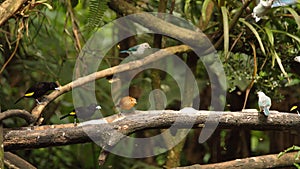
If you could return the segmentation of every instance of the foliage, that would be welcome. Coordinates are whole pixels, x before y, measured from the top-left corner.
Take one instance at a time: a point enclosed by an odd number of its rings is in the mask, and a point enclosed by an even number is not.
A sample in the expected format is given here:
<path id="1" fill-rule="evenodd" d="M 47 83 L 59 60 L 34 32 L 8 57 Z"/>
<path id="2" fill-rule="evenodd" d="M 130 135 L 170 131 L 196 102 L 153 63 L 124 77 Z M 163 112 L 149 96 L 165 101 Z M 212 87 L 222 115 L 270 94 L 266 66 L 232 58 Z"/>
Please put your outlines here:
<path id="1" fill-rule="evenodd" d="M 253 78 L 255 83 L 250 97 L 255 97 L 255 91 L 263 90 L 275 100 L 284 100 L 283 96 L 279 90 L 288 86 L 298 87 L 300 82 L 299 75 L 293 74 L 290 65 L 295 55 L 299 55 L 300 43 L 300 36 L 299 5 L 272 9 L 268 14 L 268 19 L 255 23 L 251 15 L 252 3 L 243 13 L 232 28 L 230 27 L 235 16 L 243 5 L 242 1 L 210 0 L 176 0 L 167 2 L 167 12 L 182 18 L 188 20 L 205 33 L 214 45 L 221 39 L 224 38 L 216 48 L 218 54 L 223 63 L 227 78 L 229 94 L 237 89 L 244 92 Z M 16 48 L 16 54 L 1 74 L 0 85 L 0 96 L 1 110 L 16 108 L 31 110 L 35 103 L 34 100 L 24 100 L 17 105 L 13 104 L 17 98 L 21 96 L 26 89 L 37 81 L 59 81 L 62 85 L 71 82 L 75 63 L 80 51 L 75 46 L 76 41 L 73 30 L 73 25 L 68 11 L 73 10 L 82 38 L 80 43 L 84 44 L 94 30 L 117 18 L 117 12 L 109 9 L 109 0 L 97 1 L 98 0 L 82 1 L 73 0 L 70 7 L 64 1 L 53 1 L 34 8 L 26 8 L 25 14 L 18 13 L 0 28 L 0 65 L 3 66 Z M 76 166 L 84 168 L 95 168 L 97 161 L 97 155 L 100 148 L 88 144 L 86 145 L 76 145 L 25 151 L 18 153 L 40 168 L 47 168 L 50 160 L 53 168 L 70 168 Z M 72 93 L 67 93 L 57 99 L 47 107 L 44 113 L 50 117 L 46 120 L 46 124 L 55 124 L 64 123 L 69 120 L 60 121 L 59 116 L 73 110 Z M 149 101 L 149 95 L 152 91 L 150 69 L 135 77 L 131 85 L 135 85 L 137 91 L 141 91 L 137 109 L 146 110 L 152 105 Z M 167 159 L 165 154 L 156 157 L 153 165 L 147 164 L 138 160 L 126 159 L 111 155 L 108 160 L 107 169 L 111 164 L 118 163 L 112 167 L 131 168 L 151 168 L 162 167 Z M 106 116 L 115 113 L 112 107 L 114 106 L 111 96 L 111 85 L 106 79 L 96 80 L 96 95 L 102 107 L 102 113 Z M 162 90 L 168 99 L 166 104 L 167 108 L 178 109 L 179 89 L 170 75 L 162 75 L 161 84 Z M 272 140 L 263 132 L 251 131 L 251 153 L 257 155 L 267 153 L 272 150 L 267 148 Z M 208 97 L 209 79 L 204 66 L 198 60 L 195 75 L 200 91 L 205 96 L 203 108 L 210 107 L 205 102 Z M 114 47 L 105 57 L 105 61 L 99 67 L 99 71 L 120 63 L 124 59 L 118 55 L 118 48 Z M 140 9 L 146 11 L 157 11 L 159 4 L 158 0 L 145 1 L 141 0 L 130 2 Z M 213 158 L 212 147 L 206 143 L 203 149 L 202 163 L 208 163 Z M 5 127 L 17 127 L 25 125 L 24 121 L 17 119 L 9 119 L 4 122 Z M 138 42 L 149 42 L 153 39 L 153 35 L 140 35 L 134 38 Z M 175 40 L 165 37 L 162 45 L 166 47 L 181 44 Z M 224 147 L 228 146 L 225 141 L 230 132 L 223 130 L 221 136 L 220 146 Z M 257 75 L 253 77 L 254 63 L 254 53 L 257 57 Z M 280 154 L 280 156 L 289 151 L 295 150 L 299 152 L 299 147 L 293 146 Z M 190 54 L 182 54 L 181 58 L 185 63 Z M 182 161 L 189 165 L 188 157 L 183 156 Z M 118 30 L 114 30 L 107 38 L 112 38 Z M 255 45 L 256 51 L 252 50 L 250 43 Z M 129 40 L 125 40 L 126 45 L 133 44 Z M 256 101 L 250 100 L 251 105 L 256 105 Z M 168 63 L 170 69 L 175 69 L 172 64 Z M 17 47 L 18 37 L 20 37 L 20 43 Z M 186 145 L 187 149 L 194 149 Z M 89 158 L 90 151 L 93 157 Z M 188 137 L 193 138 L 192 133 Z M 238 99 L 243 101 L 244 97 Z M 222 153 L 226 155 L 225 149 Z"/>
<path id="2" fill-rule="evenodd" d="M 288 152 L 294 151 L 298 151 L 298 152 L 295 156 L 295 160 L 299 160 L 300 154 L 300 147 L 298 146 L 293 145 L 293 146 L 288 148 L 282 152 L 281 151 L 278 155 L 278 159 L 279 158 L 283 156 Z M 293 164 L 299 169 L 300 167 L 300 165 L 296 163 Z"/>
<path id="3" fill-rule="evenodd" d="M 103 20 L 104 12 L 107 11 L 108 7 L 108 4 L 109 0 L 101 0 L 103 1 L 95 0 L 90 0 L 89 5 L 89 10 L 88 21 L 87 30 L 89 31 L 93 29 L 98 28 L 103 24 Z"/>

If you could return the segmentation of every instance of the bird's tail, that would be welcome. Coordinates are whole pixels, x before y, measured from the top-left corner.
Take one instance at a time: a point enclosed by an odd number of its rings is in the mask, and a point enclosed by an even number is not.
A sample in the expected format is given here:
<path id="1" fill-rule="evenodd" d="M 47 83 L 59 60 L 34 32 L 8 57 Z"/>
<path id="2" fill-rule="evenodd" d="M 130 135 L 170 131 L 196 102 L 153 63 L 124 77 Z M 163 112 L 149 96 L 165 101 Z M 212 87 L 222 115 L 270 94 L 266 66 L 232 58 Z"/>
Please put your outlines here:
<path id="1" fill-rule="evenodd" d="M 266 106 L 264 109 L 264 115 L 267 116 L 270 114 L 269 111 L 269 110 Z"/>
<path id="2" fill-rule="evenodd" d="M 17 104 L 20 100 L 24 98 L 24 97 L 25 96 L 21 97 L 13 104 Z"/>
<path id="3" fill-rule="evenodd" d="M 60 120 L 61 120 L 71 115 L 69 114 L 67 114 L 65 115 L 61 117 L 60 116 Z"/>
<path id="4" fill-rule="evenodd" d="M 120 51 L 120 53 L 129 53 L 131 52 L 127 50 L 124 50 Z"/>

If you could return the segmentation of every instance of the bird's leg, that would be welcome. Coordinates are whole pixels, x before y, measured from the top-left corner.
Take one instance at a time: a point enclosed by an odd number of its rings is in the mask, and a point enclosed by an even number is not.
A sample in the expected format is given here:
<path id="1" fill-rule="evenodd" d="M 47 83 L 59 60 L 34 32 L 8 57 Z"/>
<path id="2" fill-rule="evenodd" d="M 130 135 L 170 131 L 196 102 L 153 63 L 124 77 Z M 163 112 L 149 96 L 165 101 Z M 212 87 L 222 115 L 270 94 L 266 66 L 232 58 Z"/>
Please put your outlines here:
<path id="1" fill-rule="evenodd" d="M 124 113 L 121 112 L 123 111 L 119 111 L 118 116 L 119 117 L 125 117 Z"/>
<path id="2" fill-rule="evenodd" d="M 78 118 L 74 117 L 74 125 L 76 128 L 77 124 L 77 119 Z"/>
<path id="3" fill-rule="evenodd" d="M 38 105 L 39 103 L 39 105 L 43 103 L 41 102 L 37 99 L 35 99 Z"/>

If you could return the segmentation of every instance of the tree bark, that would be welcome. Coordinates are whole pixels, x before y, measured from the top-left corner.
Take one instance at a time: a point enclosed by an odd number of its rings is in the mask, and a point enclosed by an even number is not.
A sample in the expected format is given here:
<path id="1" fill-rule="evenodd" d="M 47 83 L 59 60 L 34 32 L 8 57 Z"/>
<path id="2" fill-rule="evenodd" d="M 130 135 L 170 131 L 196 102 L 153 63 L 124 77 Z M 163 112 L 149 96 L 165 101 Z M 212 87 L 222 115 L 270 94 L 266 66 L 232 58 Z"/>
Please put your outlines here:
<path id="1" fill-rule="evenodd" d="M 12 16 L 16 13 L 19 9 L 27 0 L 5 0 L 0 6 L 0 26 L 1 26 Z"/>
<path id="2" fill-rule="evenodd" d="M 294 162 L 295 163 L 299 163 L 300 161 L 298 158 L 296 161 L 295 157 L 297 153 L 295 152 L 291 152 L 293 153 L 287 153 L 281 157 L 279 158 L 278 159 L 278 154 L 266 155 L 260 156 L 241 159 L 238 159 L 230 161 L 213 164 L 201 165 L 198 164 L 190 166 L 182 167 L 177 167 L 174 169 L 225 169 L 223 168 L 230 169 L 243 169 L 247 168 L 256 169 L 273 168 L 278 167 L 283 167 L 292 166 Z"/>
<path id="3" fill-rule="evenodd" d="M 212 113 L 216 113 L 217 112 L 203 111 L 186 112 L 167 110 L 156 110 L 152 111 L 136 111 L 133 113 L 127 114 L 121 118 L 117 115 L 110 116 L 105 118 L 81 123 L 77 127 L 72 124 L 50 125 L 31 127 L 25 127 L 18 129 L 4 129 L 4 147 L 5 151 L 29 148 L 39 148 L 53 146 L 60 146 L 69 144 L 73 144 L 91 142 L 89 135 L 94 137 L 105 144 L 102 146 L 114 146 L 121 139 L 127 135 L 141 130 L 157 128 L 168 128 L 176 121 L 176 126 L 179 128 L 186 128 L 192 123 L 193 128 L 202 128 L 208 116 Z M 271 111 L 270 115 L 266 117 L 260 113 L 256 112 L 219 112 L 219 128 L 241 128 L 267 130 L 278 130 L 293 129 L 298 130 L 300 127 L 300 118 L 297 114 L 283 113 L 278 113 Z M 93 122 L 96 124 L 88 124 Z"/>

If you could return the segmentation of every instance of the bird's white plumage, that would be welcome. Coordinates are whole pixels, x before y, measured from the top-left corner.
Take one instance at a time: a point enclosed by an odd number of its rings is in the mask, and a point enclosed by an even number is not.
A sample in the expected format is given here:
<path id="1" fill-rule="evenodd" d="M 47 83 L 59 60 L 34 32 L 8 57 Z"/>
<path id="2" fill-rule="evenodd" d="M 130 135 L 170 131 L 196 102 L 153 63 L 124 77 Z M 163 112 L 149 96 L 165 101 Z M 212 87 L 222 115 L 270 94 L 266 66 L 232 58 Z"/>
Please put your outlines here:
<path id="1" fill-rule="evenodd" d="M 147 43 L 143 43 L 139 45 L 136 52 L 134 53 L 137 54 L 143 54 L 145 50 L 151 48 L 149 44 Z"/>
<path id="2" fill-rule="evenodd" d="M 294 59 L 294 61 L 299 62 L 300 64 L 300 56 L 296 56 Z"/>
<path id="3" fill-rule="evenodd" d="M 296 4 L 298 3 L 298 0 L 259 0 L 259 2 L 253 9 L 252 15 L 255 19 L 256 23 L 257 22 L 264 17 L 267 12 L 270 8 L 286 6 Z"/>
<path id="4" fill-rule="evenodd" d="M 143 43 L 132 47 L 127 50 L 120 51 L 120 53 L 126 53 L 136 55 L 142 55 L 145 51 L 147 49 L 151 48 L 149 44 L 147 43 Z"/>
<path id="5" fill-rule="evenodd" d="M 258 104 L 261 112 L 262 111 L 264 112 L 266 116 L 268 116 L 270 107 L 271 107 L 271 101 L 270 97 L 269 97 L 264 93 L 260 91 L 258 93 L 257 91 L 258 97 Z"/>
<path id="6" fill-rule="evenodd" d="M 269 9 L 270 9 L 274 0 L 270 0 L 264 1 L 265 0 L 260 0 L 258 4 L 256 4 L 258 5 L 254 7 L 253 10 L 252 16 L 254 17 L 256 22 L 258 22 L 265 14 L 268 10 Z"/>

